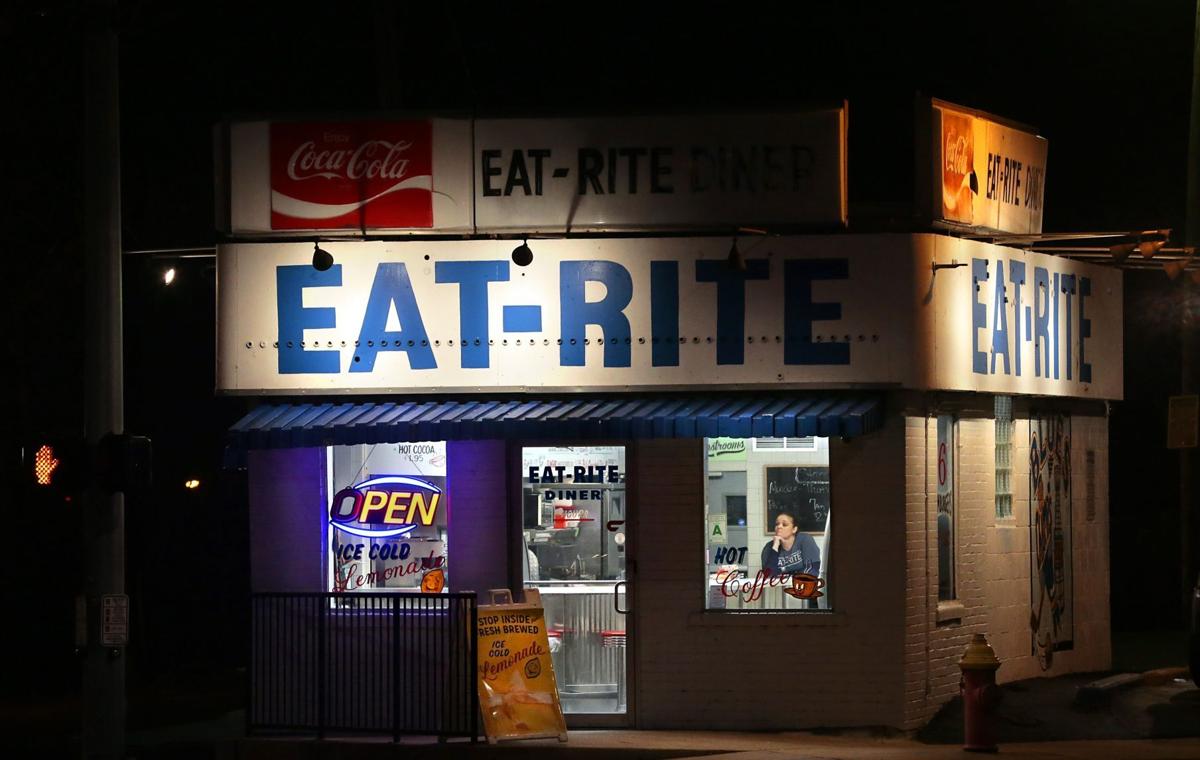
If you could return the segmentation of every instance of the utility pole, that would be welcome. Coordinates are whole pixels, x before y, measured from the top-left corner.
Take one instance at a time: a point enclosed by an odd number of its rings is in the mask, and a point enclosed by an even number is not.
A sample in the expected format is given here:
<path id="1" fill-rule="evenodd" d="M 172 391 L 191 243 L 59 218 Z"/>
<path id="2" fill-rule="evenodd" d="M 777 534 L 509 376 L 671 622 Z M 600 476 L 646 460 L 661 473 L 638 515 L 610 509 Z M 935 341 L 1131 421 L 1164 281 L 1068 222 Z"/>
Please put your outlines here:
<path id="1" fill-rule="evenodd" d="M 1191 591 L 1197 580 L 1197 571 L 1195 551 L 1196 513 L 1196 469 L 1200 460 L 1196 448 L 1180 448 L 1179 453 L 1180 479 L 1180 539 L 1182 618 L 1185 624 L 1190 619 Z M 1197 1 L 1193 55 L 1193 69 L 1187 174 L 1185 245 L 1191 247 L 1200 246 L 1200 0 Z M 1200 338 L 1197 322 L 1200 317 L 1200 298 L 1186 277 L 1183 282 L 1180 324 L 1181 354 L 1181 394 L 1198 394 L 1197 343 Z"/>
<path id="2" fill-rule="evenodd" d="M 85 6 L 86 22 L 84 62 L 85 92 L 85 155 L 84 164 L 85 350 L 83 372 L 86 435 L 89 451 L 96 452 L 104 436 L 123 433 L 123 356 L 121 301 L 120 148 L 117 23 L 116 0 L 94 0 Z M 123 646 L 105 646 L 101 634 L 105 598 L 125 594 L 124 494 L 110 491 L 94 477 L 89 479 L 83 501 L 87 640 L 84 662 L 82 748 L 84 758 L 123 758 L 125 753 L 125 662 Z"/>

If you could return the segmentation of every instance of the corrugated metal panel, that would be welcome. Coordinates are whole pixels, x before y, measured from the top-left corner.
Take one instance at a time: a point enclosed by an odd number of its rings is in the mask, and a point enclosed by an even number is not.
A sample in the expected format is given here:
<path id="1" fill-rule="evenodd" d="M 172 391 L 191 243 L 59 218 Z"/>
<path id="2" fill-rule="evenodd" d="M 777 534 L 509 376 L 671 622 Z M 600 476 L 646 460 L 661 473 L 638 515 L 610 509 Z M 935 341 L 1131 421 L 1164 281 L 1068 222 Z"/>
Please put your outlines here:
<path id="1" fill-rule="evenodd" d="M 869 393 L 820 392 L 788 394 L 675 394 L 488 399 L 424 399 L 382 402 L 260 405 L 229 429 L 230 446 L 239 449 L 280 448 L 345 444 L 440 440 L 504 438 L 557 439 L 641 438 L 858 436 L 879 428 L 883 421 L 881 395 Z"/>

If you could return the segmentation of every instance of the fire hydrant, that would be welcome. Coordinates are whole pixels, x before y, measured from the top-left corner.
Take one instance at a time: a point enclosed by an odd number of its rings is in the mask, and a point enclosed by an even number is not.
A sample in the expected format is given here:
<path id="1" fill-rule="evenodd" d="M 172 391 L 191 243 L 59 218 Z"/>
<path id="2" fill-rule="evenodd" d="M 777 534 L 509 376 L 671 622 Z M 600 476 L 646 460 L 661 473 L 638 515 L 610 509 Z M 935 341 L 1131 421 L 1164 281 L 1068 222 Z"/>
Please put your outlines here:
<path id="1" fill-rule="evenodd" d="M 968 751 L 997 752 L 995 724 L 995 712 L 1001 698 L 1001 692 L 995 684 L 995 676 L 1000 663 L 984 634 L 975 634 L 964 652 L 959 664 L 962 674 L 960 685 L 964 708 L 964 749 Z"/>

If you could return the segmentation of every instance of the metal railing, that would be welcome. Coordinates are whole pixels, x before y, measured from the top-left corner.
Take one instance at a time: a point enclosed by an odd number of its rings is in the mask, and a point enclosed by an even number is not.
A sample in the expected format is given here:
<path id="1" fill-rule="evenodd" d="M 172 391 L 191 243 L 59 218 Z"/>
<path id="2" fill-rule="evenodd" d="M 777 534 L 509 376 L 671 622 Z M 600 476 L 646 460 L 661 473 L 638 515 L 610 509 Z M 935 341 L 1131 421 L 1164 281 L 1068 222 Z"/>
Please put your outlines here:
<path id="1" fill-rule="evenodd" d="M 476 626 L 477 607 L 474 593 L 427 594 L 378 592 L 308 593 L 252 593 L 247 715 L 247 733 L 271 730 L 315 732 L 321 738 L 328 732 L 390 733 L 397 742 L 402 734 L 477 737 L 479 711 L 475 677 L 477 659 Z"/>

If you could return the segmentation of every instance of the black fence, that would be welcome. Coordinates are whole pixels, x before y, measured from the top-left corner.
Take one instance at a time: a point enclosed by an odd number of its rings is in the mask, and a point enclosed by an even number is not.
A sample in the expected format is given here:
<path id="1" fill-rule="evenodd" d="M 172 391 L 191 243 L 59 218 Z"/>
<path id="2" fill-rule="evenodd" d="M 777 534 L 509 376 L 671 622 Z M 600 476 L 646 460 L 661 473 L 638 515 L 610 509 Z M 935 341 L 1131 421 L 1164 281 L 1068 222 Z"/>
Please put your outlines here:
<path id="1" fill-rule="evenodd" d="M 435 594 L 358 592 L 354 593 L 252 593 L 247 733 L 271 730 L 315 732 L 321 738 L 328 732 L 390 733 L 396 741 L 404 734 L 477 737 L 479 708 L 475 682 L 477 606 L 474 593 Z"/>

